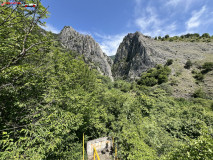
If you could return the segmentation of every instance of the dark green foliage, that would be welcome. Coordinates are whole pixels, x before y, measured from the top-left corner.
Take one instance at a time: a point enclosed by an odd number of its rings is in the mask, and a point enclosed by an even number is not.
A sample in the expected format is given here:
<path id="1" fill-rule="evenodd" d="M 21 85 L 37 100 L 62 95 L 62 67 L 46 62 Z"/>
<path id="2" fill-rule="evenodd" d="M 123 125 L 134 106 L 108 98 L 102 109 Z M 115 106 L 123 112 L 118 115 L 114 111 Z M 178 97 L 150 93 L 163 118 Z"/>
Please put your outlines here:
<path id="1" fill-rule="evenodd" d="M 118 89 L 119 89 L 124 92 L 128 92 L 130 90 L 131 86 L 131 84 L 127 82 L 120 80 L 114 82 L 114 87 Z"/>
<path id="2" fill-rule="evenodd" d="M 161 84 L 167 82 L 168 80 L 168 76 L 171 72 L 171 71 L 168 67 L 168 66 L 157 65 L 156 68 L 153 68 L 149 70 L 146 72 L 142 73 L 141 79 L 138 82 L 139 85 L 153 86 L 157 84 Z"/>
<path id="3" fill-rule="evenodd" d="M 200 88 L 194 91 L 196 92 L 193 93 L 193 97 L 196 98 L 206 98 L 205 92 Z"/>
<path id="4" fill-rule="evenodd" d="M 165 65 L 168 66 L 169 66 L 173 63 L 173 59 L 168 59 Z"/>
<path id="5" fill-rule="evenodd" d="M 194 42 L 201 42 L 199 41 L 203 42 L 201 41 L 206 42 L 211 42 L 211 38 L 209 34 L 208 33 L 204 33 L 201 37 L 198 33 L 190 34 L 192 33 L 187 33 L 189 34 L 179 36 L 169 37 L 169 35 L 164 35 L 166 36 L 162 38 L 158 38 L 158 40 L 165 41 L 170 41 L 170 42 L 174 41 L 178 42 L 179 41 Z"/>
<path id="6" fill-rule="evenodd" d="M 207 33 L 205 33 L 201 36 L 204 38 L 210 38 L 210 35 Z"/>
<path id="7" fill-rule="evenodd" d="M 183 145 L 177 150 L 169 155 L 166 159 L 173 160 L 180 160 L 184 159 L 189 160 L 201 160 L 203 159 L 208 160 L 212 159 L 213 155 L 212 149 L 213 147 L 213 139 L 212 135 L 208 134 L 208 132 L 205 133 L 197 139 L 195 140 L 189 140 L 188 144 Z"/>
<path id="8" fill-rule="evenodd" d="M 204 75 L 200 72 L 198 72 L 198 73 L 194 75 L 194 78 L 199 81 L 203 81 L 204 77 Z"/>
<path id="9" fill-rule="evenodd" d="M 165 35 L 165 39 L 168 39 L 169 37 L 169 35 Z"/>
<path id="10" fill-rule="evenodd" d="M 203 68 L 205 73 L 206 73 L 213 70 L 213 62 L 205 62 L 202 67 L 202 70 Z"/>
<path id="11" fill-rule="evenodd" d="M 184 67 L 184 68 L 189 69 L 191 68 L 192 64 L 193 63 L 189 60 L 188 59 Z"/>

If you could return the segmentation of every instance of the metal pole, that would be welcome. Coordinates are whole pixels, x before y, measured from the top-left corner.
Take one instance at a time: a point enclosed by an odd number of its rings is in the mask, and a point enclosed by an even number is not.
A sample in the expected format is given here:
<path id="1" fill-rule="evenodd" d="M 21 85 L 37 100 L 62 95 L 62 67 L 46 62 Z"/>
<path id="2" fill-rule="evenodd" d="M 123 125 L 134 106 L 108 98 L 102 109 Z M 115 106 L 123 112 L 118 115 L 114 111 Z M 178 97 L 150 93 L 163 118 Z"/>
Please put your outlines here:
<path id="1" fill-rule="evenodd" d="M 84 132 L 83 134 L 83 160 L 84 160 Z"/>

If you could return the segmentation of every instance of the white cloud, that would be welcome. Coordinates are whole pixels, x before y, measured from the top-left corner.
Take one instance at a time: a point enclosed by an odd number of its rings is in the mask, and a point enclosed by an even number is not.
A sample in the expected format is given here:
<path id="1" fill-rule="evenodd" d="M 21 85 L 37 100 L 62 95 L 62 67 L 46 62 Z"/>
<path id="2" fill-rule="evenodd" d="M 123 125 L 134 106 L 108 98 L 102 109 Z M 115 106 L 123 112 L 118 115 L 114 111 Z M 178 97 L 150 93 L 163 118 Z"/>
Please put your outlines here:
<path id="1" fill-rule="evenodd" d="M 190 6 L 191 7 L 196 3 L 197 3 L 198 0 L 168 0 L 166 4 L 165 2 L 165 6 L 173 7 L 173 8 L 177 7 L 182 8 L 182 11 L 186 11 L 185 12 L 189 10 Z"/>
<path id="2" fill-rule="evenodd" d="M 102 35 L 98 33 L 93 34 L 99 39 L 101 40 L 99 40 L 100 42 L 100 46 L 104 53 L 105 52 L 108 56 L 115 55 L 118 48 L 124 37 L 125 35 L 126 37 L 127 33 L 123 34 L 113 35 Z"/>
<path id="3" fill-rule="evenodd" d="M 60 33 L 60 30 L 56 28 L 50 24 L 46 23 L 46 25 L 41 27 L 42 28 L 47 31 L 51 31 L 52 33 L 56 33 L 56 34 Z"/>
<path id="4" fill-rule="evenodd" d="M 194 28 L 196 28 L 200 26 L 202 21 L 202 16 L 206 11 L 206 6 L 203 6 L 201 10 L 197 12 L 195 10 L 192 15 L 192 16 L 186 23 L 187 31 L 189 31 Z"/>
<path id="5" fill-rule="evenodd" d="M 140 10 L 140 14 L 138 11 L 137 13 L 136 17 L 134 21 L 135 25 L 141 30 L 139 31 L 146 35 L 152 36 L 152 37 L 161 35 L 161 36 L 166 34 L 170 34 L 174 32 L 175 31 L 177 27 L 175 22 L 170 22 L 170 25 L 167 19 L 163 19 L 158 16 L 160 15 L 156 12 L 156 8 L 148 6 L 146 9 Z M 138 7 L 135 8 L 137 11 L 139 10 Z"/>
<path id="6" fill-rule="evenodd" d="M 84 35 L 88 35 L 92 36 L 92 33 L 87 31 L 77 30 L 76 31 Z"/>
<path id="7" fill-rule="evenodd" d="M 167 1 L 166 5 L 169 5 L 175 7 L 183 0 L 170 0 L 168 1 Z"/>

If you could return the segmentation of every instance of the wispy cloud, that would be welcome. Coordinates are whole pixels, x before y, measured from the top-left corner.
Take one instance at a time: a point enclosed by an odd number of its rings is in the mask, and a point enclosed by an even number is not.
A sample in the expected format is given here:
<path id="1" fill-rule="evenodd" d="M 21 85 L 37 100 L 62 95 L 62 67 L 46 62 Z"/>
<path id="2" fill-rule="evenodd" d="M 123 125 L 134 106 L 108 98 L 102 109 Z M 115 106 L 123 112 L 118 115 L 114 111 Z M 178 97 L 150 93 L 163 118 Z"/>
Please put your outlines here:
<path id="1" fill-rule="evenodd" d="M 92 33 L 88 31 L 79 30 L 75 30 L 78 32 L 84 35 L 88 35 L 92 36 Z"/>
<path id="2" fill-rule="evenodd" d="M 60 30 L 55 27 L 52 25 L 47 23 L 46 25 L 41 27 L 42 28 L 47 31 L 51 31 L 52 33 L 56 33 L 56 34 L 60 33 Z"/>
<path id="3" fill-rule="evenodd" d="M 204 6 L 200 9 L 202 10 L 196 11 L 194 11 L 191 18 L 186 22 L 187 30 L 188 31 L 189 31 L 194 28 L 198 28 L 200 26 L 203 19 L 202 18 L 203 15 L 206 11 L 206 6 Z"/>
<path id="4" fill-rule="evenodd" d="M 173 33 L 176 29 L 176 23 L 174 22 L 168 22 L 168 19 L 162 19 L 157 12 L 157 10 L 156 8 L 152 6 L 148 6 L 144 9 L 139 9 L 139 6 L 136 6 L 135 10 L 136 12 L 134 23 L 140 30 L 143 34 L 151 36 L 155 36 L 168 34 Z M 141 10 L 140 11 L 140 12 L 137 11 Z"/>
<path id="5" fill-rule="evenodd" d="M 168 0 L 166 4 L 167 5 L 175 7 L 183 0 Z"/>
<path id="6" fill-rule="evenodd" d="M 94 33 L 95 38 L 98 39 L 100 46 L 104 53 L 105 52 L 108 56 L 115 55 L 118 48 L 124 37 L 124 35 L 125 37 L 127 33 L 115 35 L 103 35 L 98 33 Z"/>
<path id="7" fill-rule="evenodd" d="M 167 0 L 169 1 L 161 0 L 157 1 L 155 0 L 151 0 L 147 1 L 143 0 L 134 0 L 135 4 L 133 19 L 128 28 L 134 27 L 139 29 L 139 31 L 146 35 L 153 36 L 151 37 L 158 36 L 163 36 L 167 34 L 171 35 L 178 35 L 188 33 L 203 33 L 207 32 L 212 33 L 211 26 L 213 23 L 213 13 L 209 5 L 210 1 L 192 0 Z"/>
<path id="8" fill-rule="evenodd" d="M 165 6 L 172 7 L 173 9 L 178 7 L 182 9 L 182 11 L 186 11 L 184 12 L 188 11 L 192 6 L 193 8 L 193 4 L 197 3 L 198 0 L 168 0 L 165 4 Z"/>

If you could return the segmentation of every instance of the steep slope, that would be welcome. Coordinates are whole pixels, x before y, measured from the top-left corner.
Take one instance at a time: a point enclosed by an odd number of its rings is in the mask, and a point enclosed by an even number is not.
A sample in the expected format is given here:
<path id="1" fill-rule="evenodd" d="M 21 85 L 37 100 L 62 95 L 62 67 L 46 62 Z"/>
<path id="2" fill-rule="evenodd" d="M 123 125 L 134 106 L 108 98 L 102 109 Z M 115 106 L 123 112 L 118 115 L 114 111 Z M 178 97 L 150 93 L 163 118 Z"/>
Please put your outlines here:
<path id="1" fill-rule="evenodd" d="M 167 59 L 176 59 L 180 60 L 180 63 L 185 63 L 188 59 L 195 60 L 193 61 L 199 60 L 199 61 L 203 59 L 209 55 L 213 55 L 213 43 L 202 43 L 180 42 L 171 42 L 155 41 L 149 37 L 145 36 L 139 32 L 133 34 L 131 33 L 126 36 L 123 41 L 120 45 L 117 51 L 113 67 L 113 75 L 116 77 L 124 77 L 135 78 L 139 77 L 141 73 L 154 66 L 157 64 L 164 64 Z"/>
<path id="2" fill-rule="evenodd" d="M 85 59 L 85 62 L 89 64 L 94 68 L 96 68 L 100 73 L 109 77 L 113 80 L 112 74 L 111 71 L 111 67 L 113 63 L 113 62 L 101 49 L 98 43 L 96 43 L 94 39 L 90 36 L 81 34 L 76 31 L 71 27 L 66 25 L 60 33 L 59 36 L 60 41 L 65 48 L 75 51 L 80 54 L 84 55 Z"/>
<path id="3" fill-rule="evenodd" d="M 114 62 L 113 67 L 113 75 L 115 78 L 132 79 L 136 79 L 140 77 L 141 73 L 153 67 L 157 64 L 165 64 L 168 59 L 173 59 L 173 64 L 169 67 L 172 69 L 172 73 L 169 78 L 169 80 L 175 82 L 175 85 L 172 84 L 173 95 L 177 97 L 187 97 L 191 96 L 196 89 L 201 87 L 209 93 L 213 93 L 213 88 L 210 83 L 210 79 L 213 79 L 212 76 L 206 75 L 204 79 L 204 83 L 200 83 L 198 84 L 194 78 L 194 75 L 191 73 L 193 69 L 197 69 L 205 62 L 213 62 L 213 43 L 195 42 L 178 42 L 158 41 L 154 40 L 149 37 L 145 36 L 139 32 L 131 33 L 126 36 L 123 41 L 120 45 L 117 51 Z M 185 69 L 184 66 L 187 60 L 191 60 L 193 64 L 192 69 Z"/>

